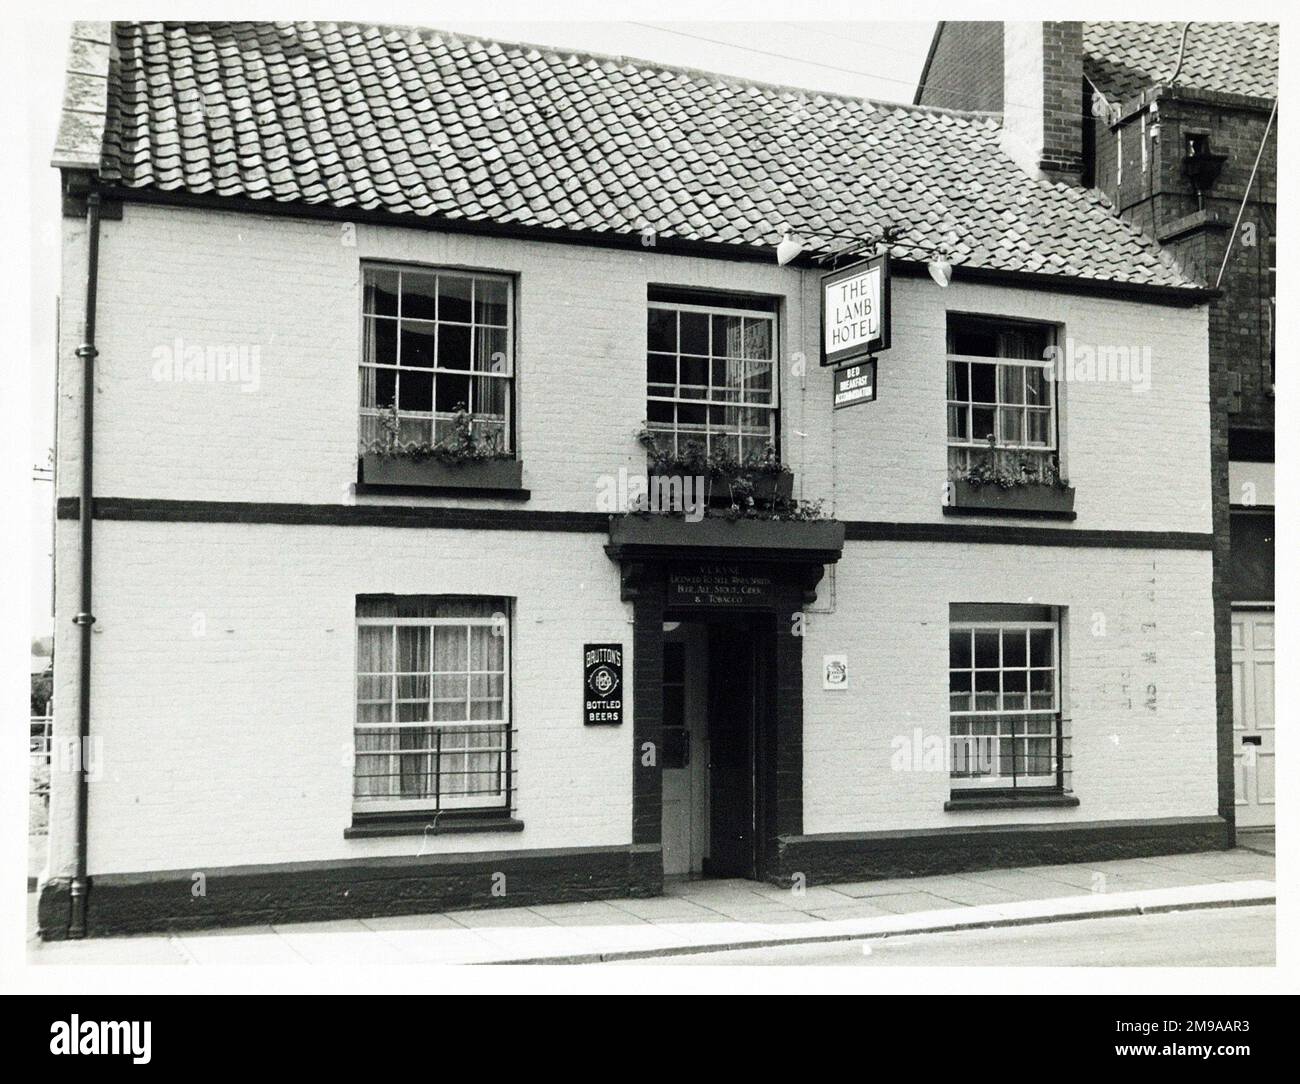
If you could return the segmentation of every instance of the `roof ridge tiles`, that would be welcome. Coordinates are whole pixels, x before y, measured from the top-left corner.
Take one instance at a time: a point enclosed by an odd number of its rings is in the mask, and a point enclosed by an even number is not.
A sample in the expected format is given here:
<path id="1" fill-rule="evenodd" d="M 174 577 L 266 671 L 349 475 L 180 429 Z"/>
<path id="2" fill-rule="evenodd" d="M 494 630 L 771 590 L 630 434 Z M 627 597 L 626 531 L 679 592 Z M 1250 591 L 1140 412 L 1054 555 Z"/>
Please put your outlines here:
<path id="1" fill-rule="evenodd" d="M 643 74 L 647 71 L 665 75 L 704 80 L 716 86 L 780 92 L 793 97 L 870 106 L 893 111 L 936 115 L 1000 125 L 1001 114 L 997 112 L 964 110 L 871 98 L 789 84 L 776 83 L 686 66 L 670 64 L 624 55 L 603 53 L 596 51 L 484 37 L 463 32 L 405 24 L 375 24 L 349 20 L 346 24 L 360 28 L 413 32 L 428 45 L 428 35 L 452 41 L 494 46 L 503 53 L 512 49 L 535 54 L 539 60 L 551 57 L 593 62 L 598 66 L 613 65 L 614 72 L 625 69 Z"/>

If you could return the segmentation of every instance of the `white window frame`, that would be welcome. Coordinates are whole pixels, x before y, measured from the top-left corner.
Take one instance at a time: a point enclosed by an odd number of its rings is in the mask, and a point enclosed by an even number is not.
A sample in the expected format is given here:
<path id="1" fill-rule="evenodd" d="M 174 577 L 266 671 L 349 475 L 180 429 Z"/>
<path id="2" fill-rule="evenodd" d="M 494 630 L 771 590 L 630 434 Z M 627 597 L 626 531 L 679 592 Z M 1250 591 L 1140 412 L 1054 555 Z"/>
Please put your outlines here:
<path id="1" fill-rule="evenodd" d="M 378 419 L 388 413 L 388 407 L 367 407 L 360 402 L 366 369 L 395 371 L 394 401 L 399 418 L 429 423 L 431 437 L 436 435 L 436 423 L 451 421 L 453 412 L 436 410 L 438 374 L 469 378 L 469 387 L 472 395 L 475 379 L 493 379 L 505 382 L 505 411 L 502 429 L 502 451 L 511 451 L 514 446 L 514 416 L 515 293 L 513 277 L 504 273 L 463 268 L 420 266 L 367 262 L 362 264 L 361 329 L 358 399 L 359 419 Z M 505 372 L 439 367 L 437 328 L 443 324 L 470 328 L 470 356 L 472 364 L 479 326 L 500 329 L 499 325 L 477 324 L 473 320 L 476 286 L 471 285 L 470 321 L 433 319 L 406 317 L 402 315 L 402 278 L 405 274 L 500 282 L 506 286 Z M 365 306 L 366 275 L 370 272 L 390 272 L 398 275 L 397 315 L 368 313 Z M 434 366 L 401 365 L 401 330 L 403 322 L 425 326 L 434 333 Z M 404 410 L 400 406 L 400 384 L 402 371 L 432 373 L 431 411 Z M 366 355 L 368 321 L 389 321 L 396 327 L 394 363 L 368 361 Z M 471 404 L 467 403 L 470 414 L 476 416 Z M 362 420 L 359 424 L 363 431 L 366 423 Z"/>
<path id="2" fill-rule="evenodd" d="M 762 440 L 764 445 L 776 443 L 779 429 L 779 326 L 776 312 L 768 310 L 650 300 L 646 310 L 701 313 L 710 316 L 730 316 L 767 322 L 770 326 L 770 357 L 763 359 L 736 359 L 724 354 L 713 354 L 713 321 L 709 320 L 709 355 L 683 354 L 680 349 L 680 317 L 677 350 L 673 352 L 650 350 L 648 340 L 646 354 L 675 357 L 676 395 L 650 394 L 651 383 L 647 377 L 647 402 L 671 403 L 674 407 L 673 423 L 648 421 L 647 428 L 652 432 L 672 439 L 674 449 L 679 450 L 685 440 L 700 440 L 712 451 L 714 437 L 736 437 L 740 460 L 747 458 L 750 451 L 743 445 L 760 440 L 758 436 L 724 428 L 714 429 L 708 417 L 712 408 L 732 408 L 768 411 L 768 434 Z M 753 402 L 741 399 L 721 400 L 713 398 L 712 368 L 714 361 L 723 359 L 767 363 L 771 366 L 770 402 Z M 706 362 L 709 378 L 708 385 L 682 385 L 681 361 L 683 356 L 694 359 L 701 358 Z M 676 416 L 681 405 L 704 407 L 705 423 L 703 432 L 682 428 Z M 683 387 L 702 389 L 705 394 L 701 397 L 690 397 L 680 394 Z"/>
<path id="3" fill-rule="evenodd" d="M 945 378 L 947 383 L 953 363 L 975 363 L 995 366 L 995 397 L 992 403 L 946 398 L 945 428 L 948 448 L 988 450 L 988 440 L 974 438 L 973 413 L 976 406 L 994 409 L 994 426 L 998 436 L 996 448 L 1049 455 L 1057 453 L 1057 396 L 1053 362 L 1043 359 L 1019 359 L 947 353 Z M 1045 407 L 1029 404 L 1023 400 L 1019 403 L 1002 401 L 1001 396 L 1003 383 L 1001 369 L 1014 366 L 1022 369 L 1035 368 L 1044 371 L 1048 402 Z M 1024 436 L 1029 436 L 1028 411 L 1048 413 L 1048 439 L 1046 443 L 1032 443 L 1027 440 L 1008 442 L 1001 437 L 1002 410 L 1018 410 L 1021 415 Z M 955 407 L 965 407 L 967 439 L 957 439 L 948 432 L 948 413 Z M 968 378 L 968 393 L 972 393 L 972 381 Z"/>
<path id="4" fill-rule="evenodd" d="M 510 808 L 512 787 L 513 757 L 511 726 L 511 634 L 508 626 L 503 633 L 503 661 L 501 670 L 476 670 L 470 667 L 472 634 L 467 632 L 466 671 L 438 671 L 466 675 L 465 720 L 422 720 L 397 722 L 397 704 L 419 702 L 425 698 L 398 699 L 398 677 L 419 675 L 416 671 L 357 671 L 354 692 L 354 784 L 353 813 L 434 812 L 469 810 L 497 811 Z M 500 746 L 477 748 L 464 752 L 466 771 L 470 754 L 499 753 L 500 759 L 497 773 L 500 795 L 498 801 L 482 796 L 466 796 L 427 798 L 359 798 L 354 790 L 361 757 L 377 762 L 386 755 L 389 759 L 389 775 L 400 779 L 400 757 L 424 755 L 431 765 L 436 758 L 441 773 L 441 759 L 457 753 L 436 754 L 429 750 L 366 751 L 357 749 L 356 734 L 368 730 L 392 731 L 409 730 L 461 729 L 499 727 L 502 735 Z M 390 627 L 393 633 L 392 652 L 393 667 L 398 666 L 397 627 L 500 627 L 499 617 L 357 617 L 356 627 Z M 498 720 L 469 719 L 473 675 L 499 675 L 502 679 L 502 716 Z M 389 677 L 391 718 L 388 722 L 363 723 L 360 719 L 360 679 L 367 677 Z M 433 695 L 433 658 L 431 642 L 429 675 L 430 683 L 429 710 L 432 715 Z M 385 702 L 381 700 L 365 700 L 368 705 Z M 426 777 L 433 778 L 432 769 L 426 769 Z"/>
<path id="5" fill-rule="evenodd" d="M 954 669 L 949 656 L 949 740 L 951 764 L 950 783 L 954 791 L 989 789 L 1023 789 L 1048 789 L 1060 786 L 1063 778 L 1063 736 L 1060 652 L 1061 630 L 1059 621 L 963 620 L 949 623 L 949 634 L 967 632 L 971 634 L 971 667 Z M 992 671 L 990 667 L 977 667 L 973 634 L 980 629 L 999 631 L 998 690 L 1000 702 L 1005 693 L 1003 676 L 1009 669 L 1003 665 L 1003 631 L 1047 630 L 1052 633 L 1053 704 L 1051 708 L 993 709 L 954 711 L 951 706 L 950 678 L 953 672 L 969 673 L 971 677 L 971 704 L 976 703 L 976 673 Z M 1050 738 L 1053 769 L 1048 775 L 1000 775 L 1000 742 L 1006 739 L 1018 744 L 1021 763 L 1028 763 L 1028 741 L 1035 739 Z M 997 719 L 1018 716 L 1013 732 L 982 735 L 952 733 L 953 720 Z M 993 763 L 999 773 L 974 777 L 957 775 L 958 763 L 969 763 L 972 750 L 979 742 L 994 751 L 991 757 L 980 752 L 979 758 Z M 1051 734 L 1032 734 L 1020 729 L 1020 719 L 1030 717 L 1053 720 Z M 1029 646 L 1027 637 L 1025 668 L 1011 667 L 1014 671 L 1024 670 L 1026 674 L 1026 704 L 1031 700 L 1033 671 L 1049 668 L 1030 666 Z M 966 745 L 965 755 L 958 757 L 958 744 Z"/>

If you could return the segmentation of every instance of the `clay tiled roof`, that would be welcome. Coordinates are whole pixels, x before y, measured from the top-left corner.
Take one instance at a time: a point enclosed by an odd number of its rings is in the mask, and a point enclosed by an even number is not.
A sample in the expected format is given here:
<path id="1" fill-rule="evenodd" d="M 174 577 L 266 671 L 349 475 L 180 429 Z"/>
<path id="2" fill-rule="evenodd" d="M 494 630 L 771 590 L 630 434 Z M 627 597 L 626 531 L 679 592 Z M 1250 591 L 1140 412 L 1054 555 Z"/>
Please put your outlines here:
<path id="1" fill-rule="evenodd" d="M 673 238 L 767 247 L 789 228 L 815 248 L 830 248 L 893 223 L 902 233 L 893 253 L 903 259 L 928 259 L 947 237 L 954 262 L 982 268 L 1174 287 L 1195 285 L 1094 192 L 1029 178 L 1000 150 L 997 119 L 783 88 L 642 62 L 468 38 L 430 30 L 303 22 L 295 23 L 115 23 L 101 175 L 114 185 L 601 233 L 636 234 L 648 227 Z"/>
<path id="2" fill-rule="evenodd" d="M 1171 84 L 1196 89 L 1271 99 L 1277 98 L 1279 51 L 1279 27 L 1275 24 L 1239 22 L 1192 22 L 1188 29 L 1181 67 L 1178 62 L 1184 24 L 1180 22 L 1084 22 L 1083 27 L 1084 73 L 1109 100 L 1121 101 L 1150 86 Z"/>

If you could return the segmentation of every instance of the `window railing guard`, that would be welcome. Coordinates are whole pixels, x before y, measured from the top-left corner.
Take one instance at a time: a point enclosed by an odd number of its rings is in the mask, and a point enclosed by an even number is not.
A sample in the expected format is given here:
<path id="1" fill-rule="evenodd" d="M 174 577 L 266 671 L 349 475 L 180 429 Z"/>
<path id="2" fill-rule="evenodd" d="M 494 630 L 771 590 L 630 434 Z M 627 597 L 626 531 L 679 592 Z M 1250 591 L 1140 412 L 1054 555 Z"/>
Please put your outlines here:
<path id="1" fill-rule="evenodd" d="M 421 744 L 409 747 L 354 750 L 357 762 L 354 774 L 354 812 L 360 814 L 438 814 L 460 812 L 515 815 L 518 770 L 517 729 L 502 723 L 436 724 L 402 730 L 368 727 L 356 729 L 357 736 L 373 736 L 382 729 L 394 735 L 417 735 Z M 467 744 L 473 738 L 497 739 L 496 744 L 475 746 Z M 448 735 L 465 738 L 466 744 L 447 745 Z M 410 795 L 402 793 L 403 787 L 415 782 Z M 487 758 L 486 765 L 474 765 L 474 758 Z M 381 786 L 375 781 L 389 781 Z"/>
<path id="2" fill-rule="evenodd" d="M 1051 716 L 1056 733 L 1036 734 L 1017 728 L 1011 733 L 950 735 L 950 777 L 954 789 L 967 790 L 994 789 L 1017 790 L 1062 787 L 1069 770 L 1069 737 L 1060 731 L 1059 717 Z M 952 718 L 980 719 L 978 715 Z"/>

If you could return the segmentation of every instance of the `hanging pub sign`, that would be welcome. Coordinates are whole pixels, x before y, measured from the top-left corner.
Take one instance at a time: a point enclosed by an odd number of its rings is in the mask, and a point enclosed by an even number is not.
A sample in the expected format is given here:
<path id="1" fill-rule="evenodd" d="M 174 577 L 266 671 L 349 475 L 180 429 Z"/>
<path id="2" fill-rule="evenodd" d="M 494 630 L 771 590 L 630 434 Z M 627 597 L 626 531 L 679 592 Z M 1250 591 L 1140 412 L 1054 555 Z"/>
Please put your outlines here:
<path id="1" fill-rule="evenodd" d="M 623 721 L 623 656 L 621 643 L 585 644 L 583 650 L 584 665 L 583 670 L 584 683 L 583 692 L 584 712 L 583 717 L 584 725 L 620 725 Z"/>
<path id="2" fill-rule="evenodd" d="M 840 409 L 863 402 L 875 401 L 876 397 L 876 386 L 877 362 L 875 358 L 869 358 L 860 362 L 835 370 L 833 374 L 833 409 Z"/>
<path id="3" fill-rule="evenodd" d="M 882 254 L 830 273 L 822 277 L 822 341 L 821 366 L 837 366 L 889 348 L 890 344 L 890 271 L 888 254 Z"/>

